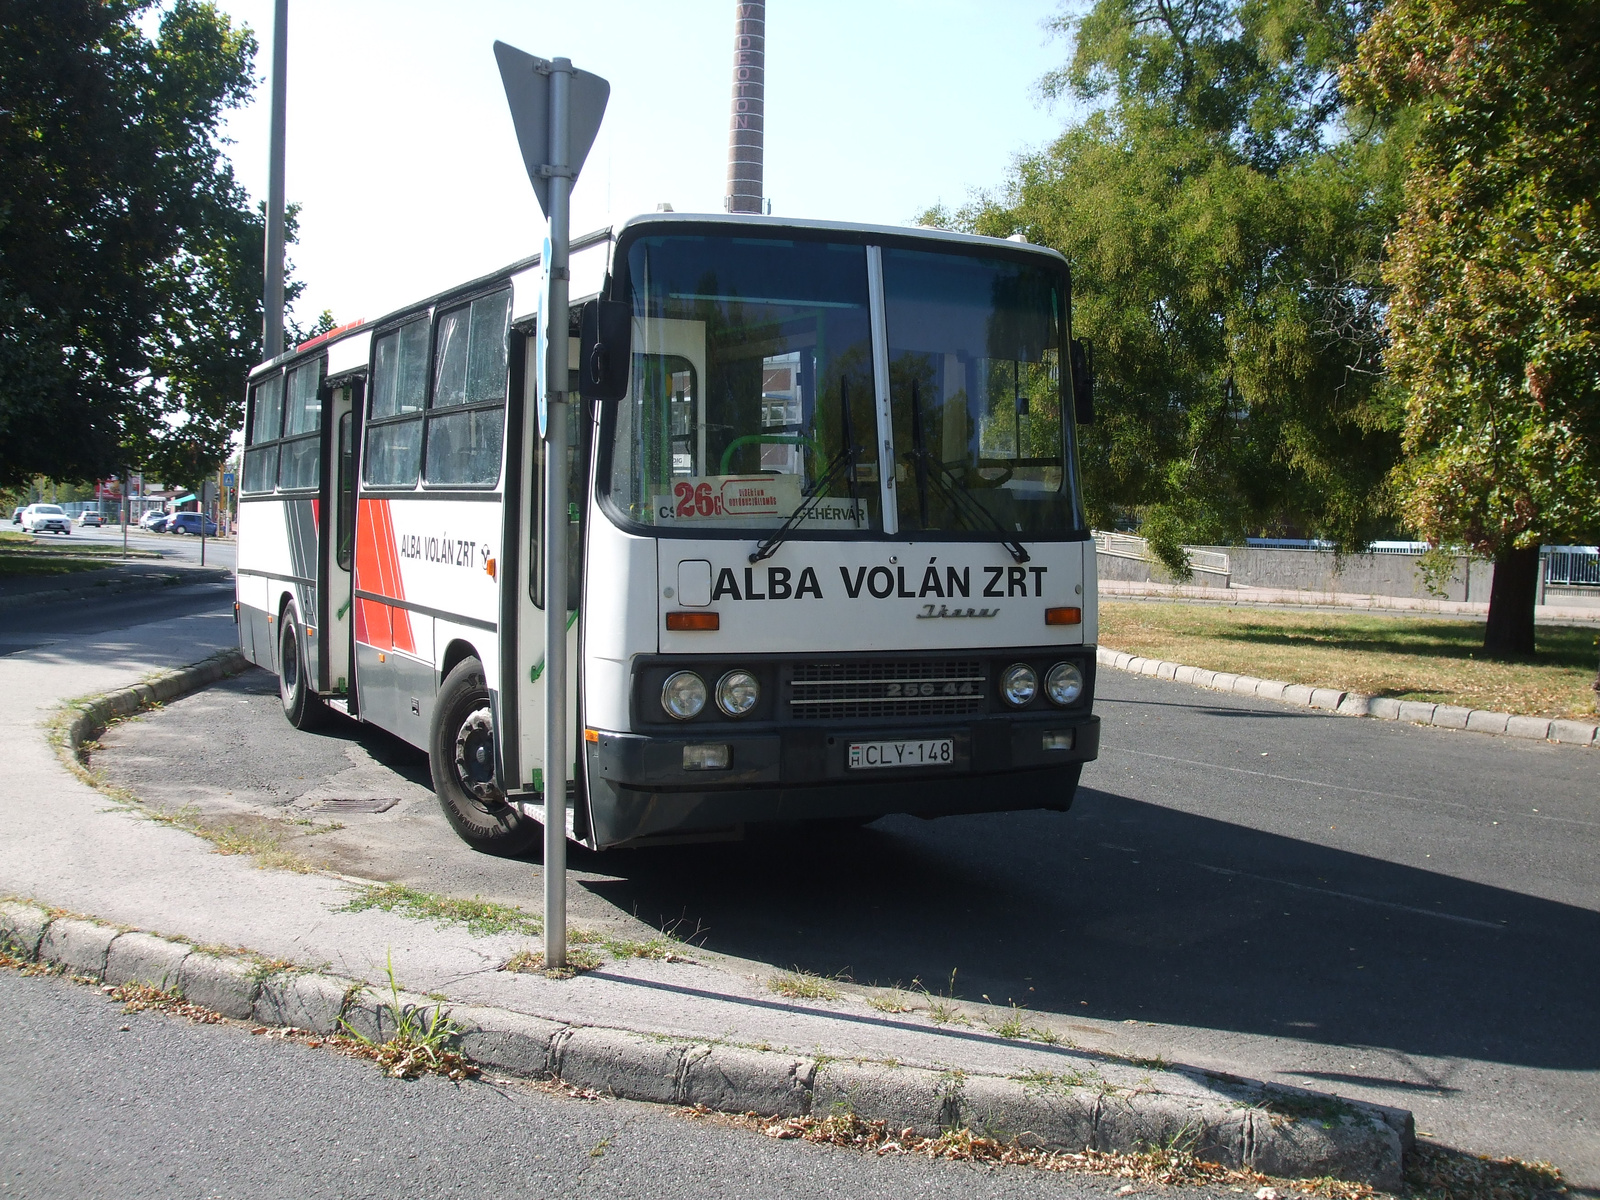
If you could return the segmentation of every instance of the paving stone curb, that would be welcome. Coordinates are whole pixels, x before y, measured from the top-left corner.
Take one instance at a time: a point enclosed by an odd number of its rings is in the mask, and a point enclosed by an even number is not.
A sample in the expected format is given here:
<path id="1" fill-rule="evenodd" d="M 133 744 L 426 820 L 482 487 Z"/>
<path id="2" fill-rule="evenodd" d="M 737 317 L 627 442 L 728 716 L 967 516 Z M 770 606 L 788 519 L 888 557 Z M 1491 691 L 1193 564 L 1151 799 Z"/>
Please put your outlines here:
<path id="1" fill-rule="evenodd" d="M 241 673 L 250 665 L 238 649 L 230 649 L 190 666 L 162 673 L 143 683 L 81 701 L 69 706 L 71 714 L 64 727 L 67 752 L 77 757 L 83 744 L 99 736 L 114 718 L 133 715 L 154 704 L 166 703 L 220 680 Z"/>
<path id="2" fill-rule="evenodd" d="M 1361 716 L 1491 734 L 1588 746 L 1600 744 L 1600 726 L 1584 722 L 1538 718 L 1422 702 L 1404 701 L 1219 672 L 1134 655 L 1101 646 L 1097 650 L 1097 664 L 1136 674 L 1168 679 L 1216 691 L 1248 695 L 1349 716 Z"/>
<path id="3" fill-rule="evenodd" d="M 509 1076 L 551 1080 L 621 1098 L 770 1116 L 826 1115 L 846 1111 L 927 1137 L 957 1127 L 1053 1149 L 1121 1151 L 1188 1142 L 1205 1158 L 1289 1178 L 1333 1175 L 1391 1190 L 1400 1187 L 1403 1156 L 1415 1142 L 1411 1113 L 1237 1079 L 1169 1073 L 1160 1087 L 1152 1076 L 1138 1087 L 1077 1086 L 1056 1076 L 1011 1078 L 859 1060 L 831 1060 L 755 1047 L 708 1043 L 598 1026 L 568 1024 L 497 1008 L 457 1005 L 323 973 L 283 968 L 244 956 L 211 953 L 178 941 L 45 909 L 29 901 L 0 902 L 0 947 L 13 956 L 106 984 L 151 983 L 234 1019 L 328 1034 L 348 1028 L 378 1042 L 392 1035 L 398 1015 L 448 1015 L 458 1049 L 482 1067 Z"/>

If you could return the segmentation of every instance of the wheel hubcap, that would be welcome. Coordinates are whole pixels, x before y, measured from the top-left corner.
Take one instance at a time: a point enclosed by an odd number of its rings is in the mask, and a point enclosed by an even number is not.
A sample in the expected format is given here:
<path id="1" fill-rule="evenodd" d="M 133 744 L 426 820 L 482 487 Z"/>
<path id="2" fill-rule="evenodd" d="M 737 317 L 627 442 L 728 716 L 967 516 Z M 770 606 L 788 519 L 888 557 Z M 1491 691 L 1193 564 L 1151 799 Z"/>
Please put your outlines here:
<path id="1" fill-rule="evenodd" d="M 291 631 L 283 640 L 281 674 L 286 695 L 292 695 L 298 683 L 298 640 Z"/>
<path id="2" fill-rule="evenodd" d="M 469 715 L 458 731 L 455 741 L 455 764 L 459 780 L 466 791 L 480 801 L 489 802 L 503 799 L 494 782 L 494 762 L 492 717 L 489 708 L 482 708 Z"/>

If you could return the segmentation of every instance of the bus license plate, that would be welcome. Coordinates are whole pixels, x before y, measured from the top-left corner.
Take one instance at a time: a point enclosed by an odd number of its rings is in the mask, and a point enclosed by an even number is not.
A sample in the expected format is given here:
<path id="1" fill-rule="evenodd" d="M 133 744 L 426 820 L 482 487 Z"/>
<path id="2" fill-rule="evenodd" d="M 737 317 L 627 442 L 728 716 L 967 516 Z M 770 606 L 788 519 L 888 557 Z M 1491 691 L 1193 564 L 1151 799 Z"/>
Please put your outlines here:
<path id="1" fill-rule="evenodd" d="M 847 765 L 852 769 L 868 769 L 902 767 L 950 766 L 954 763 L 953 740 L 948 738 L 929 740 L 849 743 Z"/>

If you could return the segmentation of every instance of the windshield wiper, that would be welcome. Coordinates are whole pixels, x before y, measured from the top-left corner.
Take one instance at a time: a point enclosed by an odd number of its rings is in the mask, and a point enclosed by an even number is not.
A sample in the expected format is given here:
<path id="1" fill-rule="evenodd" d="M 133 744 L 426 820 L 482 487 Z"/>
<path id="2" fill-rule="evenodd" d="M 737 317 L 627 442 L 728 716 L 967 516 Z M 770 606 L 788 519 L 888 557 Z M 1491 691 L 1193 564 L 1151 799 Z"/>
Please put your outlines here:
<path id="1" fill-rule="evenodd" d="M 1000 535 L 999 540 L 1018 564 L 1030 561 L 1031 556 L 1026 549 L 985 506 L 974 499 L 964 487 L 952 484 L 947 477 L 949 470 L 942 461 L 934 460 L 926 447 L 922 425 L 919 385 L 914 379 L 911 386 L 913 450 L 918 486 L 921 526 L 925 531 L 928 526 L 927 483 L 930 476 L 935 487 L 950 505 L 958 520 L 974 531 L 984 525 Z"/>
<path id="2" fill-rule="evenodd" d="M 790 515 L 779 528 L 760 542 L 747 561 L 753 564 L 770 557 L 783 543 L 789 534 L 815 507 L 841 470 L 845 470 L 853 514 L 860 511 L 856 488 L 856 449 L 850 412 L 847 377 L 840 376 L 840 401 L 841 415 L 844 425 L 844 444 L 830 460 L 822 473 L 807 491 L 806 498 Z"/>

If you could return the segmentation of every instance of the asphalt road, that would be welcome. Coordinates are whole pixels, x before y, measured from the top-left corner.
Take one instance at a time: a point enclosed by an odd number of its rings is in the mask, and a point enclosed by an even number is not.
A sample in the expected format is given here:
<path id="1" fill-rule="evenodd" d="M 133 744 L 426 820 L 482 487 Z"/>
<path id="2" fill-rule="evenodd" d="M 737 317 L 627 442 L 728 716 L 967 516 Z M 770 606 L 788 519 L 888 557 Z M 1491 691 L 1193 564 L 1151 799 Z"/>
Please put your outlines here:
<path id="1" fill-rule="evenodd" d="M 1330 716 L 1103 670 L 1097 704 L 1105 722 L 1101 760 L 1089 768 L 1073 811 L 937 820 L 890 818 L 842 837 L 768 836 L 737 844 L 574 855 L 573 919 L 666 925 L 721 954 L 878 984 L 922 984 L 966 998 L 1109 1022 L 1138 1022 L 1137 1037 L 1172 1062 L 1233 1069 L 1412 1108 L 1422 1130 L 1466 1149 L 1552 1159 L 1582 1184 L 1600 1183 L 1600 755 L 1591 750 Z M 539 906 L 538 864 L 475 856 L 451 836 L 428 793 L 426 759 L 386 735 L 342 721 L 317 735 L 295 733 L 280 716 L 271 678 L 255 672 L 114 730 L 95 762 L 115 781 L 156 802 L 222 813 L 337 813 L 344 830 L 315 836 L 315 848 L 340 870 L 443 892 Z"/>
<path id="2" fill-rule="evenodd" d="M 110 596 L 88 594 L 80 599 L 23 605 L 0 610 L 0 656 L 46 646 L 71 636 L 104 634 L 172 617 L 229 610 L 233 601 L 234 587 L 231 578 L 125 592 Z M 209 648 L 196 657 L 204 657 Z"/>
<path id="3" fill-rule="evenodd" d="M 150 534 L 141 530 L 130 529 L 126 545 L 131 549 L 159 551 L 163 556 L 183 562 L 199 563 L 201 552 L 201 540 L 198 536 L 184 535 Z M 51 539 L 66 542 L 81 539 L 86 542 L 110 544 L 120 547 L 123 543 L 121 526 L 86 528 L 74 525 L 73 533 L 67 538 Z M 205 542 L 205 565 L 234 568 L 236 543 L 233 539 L 219 539 L 207 538 Z"/>
<path id="4" fill-rule="evenodd" d="M 0 1039 L 0 1196 L 306 1198 L 539 1196 L 770 1197 L 1110 1197 L 1119 1181 L 915 1158 L 871 1157 L 852 1151 L 772 1138 L 640 1103 L 575 1100 L 522 1084 L 385 1079 L 368 1061 L 250 1034 L 240 1025 L 204 1025 L 150 1011 L 129 1014 L 94 988 L 0 969 L 0 1009 L 7 1013 L 7 1036 Z"/>

